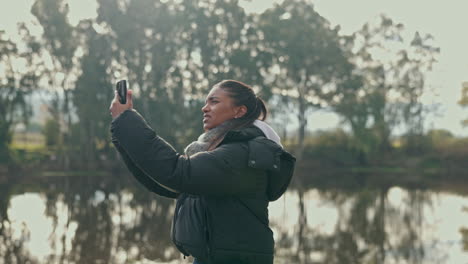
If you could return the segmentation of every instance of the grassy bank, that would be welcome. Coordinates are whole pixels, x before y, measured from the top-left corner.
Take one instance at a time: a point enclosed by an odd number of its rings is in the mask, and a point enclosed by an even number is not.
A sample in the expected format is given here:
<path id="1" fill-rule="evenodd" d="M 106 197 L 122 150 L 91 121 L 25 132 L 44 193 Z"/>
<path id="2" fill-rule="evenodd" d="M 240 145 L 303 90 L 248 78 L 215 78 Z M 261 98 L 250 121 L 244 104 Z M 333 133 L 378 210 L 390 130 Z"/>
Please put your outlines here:
<path id="1" fill-rule="evenodd" d="M 417 175 L 426 175 L 423 177 L 443 177 L 468 178 L 468 167 L 465 161 L 468 156 L 468 138 L 456 138 L 446 131 L 431 131 L 417 139 L 419 143 L 416 149 L 414 142 L 408 146 L 403 138 L 394 139 L 390 148 L 384 151 L 378 151 L 364 148 L 356 143 L 352 136 L 341 130 L 336 130 L 318 132 L 307 136 L 303 156 L 297 165 L 296 176 L 302 178 L 309 178 L 315 175 L 341 174 L 354 173 L 388 175 L 399 177 L 413 178 Z M 72 173 L 73 174 L 100 174 L 125 169 L 114 149 L 106 151 L 102 150 L 94 156 L 98 158 L 84 160 L 80 149 L 71 149 L 67 146 L 46 146 L 42 135 L 37 134 L 22 134 L 16 135 L 10 147 L 12 159 L 9 164 L 1 164 L 0 169 L 0 174 L 4 175 L 18 170 L 33 174 L 46 176 Z M 294 154 L 297 148 L 294 143 L 295 139 L 284 140 L 286 148 Z"/>

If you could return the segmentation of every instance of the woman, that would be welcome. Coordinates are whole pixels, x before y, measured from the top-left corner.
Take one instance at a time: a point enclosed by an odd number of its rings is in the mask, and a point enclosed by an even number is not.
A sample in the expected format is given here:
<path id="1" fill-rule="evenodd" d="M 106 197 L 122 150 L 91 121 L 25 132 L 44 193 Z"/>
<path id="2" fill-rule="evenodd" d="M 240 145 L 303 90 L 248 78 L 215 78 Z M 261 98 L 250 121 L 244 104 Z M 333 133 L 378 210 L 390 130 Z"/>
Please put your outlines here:
<path id="1" fill-rule="evenodd" d="M 163 196 L 177 199 L 172 228 L 172 240 L 182 254 L 195 257 L 195 263 L 238 263 L 273 264 L 274 242 L 268 219 L 268 203 L 279 198 L 287 188 L 294 170 L 295 158 L 283 149 L 276 133 L 263 121 L 268 114 L 263 100 L 257 97 L 252 88 L 238 81 L 226 80 L 215 85 L 207 96 L 205 105 L 202 109 L 204 133 L 196 141 L 187 146 L 184 155 L 178 153 L 153 130 L 133 108 L 131 92 L 129 89 L 127 104 L 119 104 L 117 93 L 110 108 L 113 119 L 111 126 L 112 140 L 132 174 L 149 190 Z"/>

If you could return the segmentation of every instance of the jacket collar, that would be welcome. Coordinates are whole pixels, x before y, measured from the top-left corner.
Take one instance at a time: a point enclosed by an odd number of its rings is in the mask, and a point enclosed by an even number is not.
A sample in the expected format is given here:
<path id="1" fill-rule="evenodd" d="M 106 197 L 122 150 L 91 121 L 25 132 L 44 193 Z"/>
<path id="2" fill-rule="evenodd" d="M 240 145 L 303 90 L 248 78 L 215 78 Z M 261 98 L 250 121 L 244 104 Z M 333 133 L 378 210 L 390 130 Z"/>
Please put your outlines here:
<path id="1" fill-rule="evenodd" d="M 228 132 L 221 143 L 226 143 L 244 141 L 248 141 L 257 137 L 261 136 L 265 136 L 261 129 L 256 126 L 252 125 L 238 130 L 232 130 Z"/>

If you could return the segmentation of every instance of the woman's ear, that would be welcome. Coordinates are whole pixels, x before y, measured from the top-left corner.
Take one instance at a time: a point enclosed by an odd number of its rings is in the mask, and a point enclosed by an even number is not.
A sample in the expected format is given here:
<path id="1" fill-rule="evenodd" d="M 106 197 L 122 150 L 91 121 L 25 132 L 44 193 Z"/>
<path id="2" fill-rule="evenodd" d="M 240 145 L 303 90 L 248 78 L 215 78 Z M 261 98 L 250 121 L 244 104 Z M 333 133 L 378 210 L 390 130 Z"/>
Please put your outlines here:
<path id="1" fill-rule="evenodd" d="M 236 111 L 235 118 L 239 118 L 244 116 L 247 112 L 247 107 L 244 105 L 242 105 L 238 107 Z"/>

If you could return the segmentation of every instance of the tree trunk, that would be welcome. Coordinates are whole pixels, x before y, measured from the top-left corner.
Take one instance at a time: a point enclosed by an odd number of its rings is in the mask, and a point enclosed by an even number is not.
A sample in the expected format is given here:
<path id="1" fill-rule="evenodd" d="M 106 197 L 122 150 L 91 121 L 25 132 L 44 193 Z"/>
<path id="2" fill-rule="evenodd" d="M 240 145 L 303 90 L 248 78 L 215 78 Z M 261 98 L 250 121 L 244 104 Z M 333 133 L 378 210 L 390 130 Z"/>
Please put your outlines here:
<path id="1" fill-rule="evenodd" d="M 298 234 L 298 242 L 297 253 L 296 253 L 300 264 L 301 263 L 306 263 L 308 254 L 307 249 L 307 244 L 306 246 L 307 241 L 306 237 L 307 225 L 307 214 L 305 209 L 304 198 L 304 192 L 301 188 L 298 192 L 299 203 L 299 207 L 298 226 L 299 227 Z"/>

